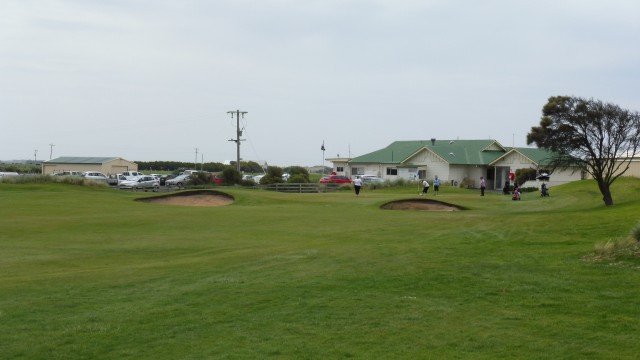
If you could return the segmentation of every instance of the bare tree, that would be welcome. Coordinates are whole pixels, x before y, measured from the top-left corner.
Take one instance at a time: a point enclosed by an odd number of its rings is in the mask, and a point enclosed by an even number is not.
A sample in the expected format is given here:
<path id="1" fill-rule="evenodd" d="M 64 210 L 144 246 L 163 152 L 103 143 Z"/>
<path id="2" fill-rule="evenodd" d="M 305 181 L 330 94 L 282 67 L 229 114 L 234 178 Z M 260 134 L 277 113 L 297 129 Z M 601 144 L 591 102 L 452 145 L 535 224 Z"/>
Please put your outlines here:
<path id="1" fill-rule="evenodd" d="M 535 143 L 538 147 L 550 150 L 556 154 L 550 161 L 552 168 L 566 168 L 572 166 L 580 166 L 596 180 L 606 206 L 614 205 L 610 189 L 611 184 L 628 170 L 633 157 L 639 154 L 640 138 L 640 113 L 623 109 L 616 105 L 595 100 L 564 96 L 549 97 L 547 104 L 543 108 L 540 126 L 532 127 L 527 137 L 527 144 Z"/>

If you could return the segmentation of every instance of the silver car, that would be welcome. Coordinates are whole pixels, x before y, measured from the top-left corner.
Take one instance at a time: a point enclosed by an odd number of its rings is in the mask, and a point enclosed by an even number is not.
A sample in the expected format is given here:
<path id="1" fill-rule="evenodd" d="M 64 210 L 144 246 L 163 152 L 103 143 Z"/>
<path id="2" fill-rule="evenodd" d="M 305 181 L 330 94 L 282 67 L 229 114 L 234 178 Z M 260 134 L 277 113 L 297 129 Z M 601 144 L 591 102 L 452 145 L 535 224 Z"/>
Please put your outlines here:
<path id="1" fill-rule="evenodd" d="M 176 186 L 180 188 L 180 187 L 184 187 L 184 185 L 188 184 L 192 176 L 188 175 L 180 175 L 170 180 L 166 180 L 165 184 L 167 187 Z"/>
<path id="2" fill-rule="evenodd" d="M 103 182 L 107 182 L 108 179 L 107 176 L 100 172 L 90 171 L 86 171 L 82 173 L 82 177 L 89 180 L 99 181 Z"/>
<path id="3" fill-rule="evenodd" d="M 146 193 L 146 191 L 150 189 L 155 192 L 159 190 L 160 187 L 159 182 L 155 177 L 145 175 L 138 178 L 134 180 L 130 180 L 120 181 L 118 188 L 121 189 L 133 189 L 131 190 L 140 189 L 144 189 Z"/>

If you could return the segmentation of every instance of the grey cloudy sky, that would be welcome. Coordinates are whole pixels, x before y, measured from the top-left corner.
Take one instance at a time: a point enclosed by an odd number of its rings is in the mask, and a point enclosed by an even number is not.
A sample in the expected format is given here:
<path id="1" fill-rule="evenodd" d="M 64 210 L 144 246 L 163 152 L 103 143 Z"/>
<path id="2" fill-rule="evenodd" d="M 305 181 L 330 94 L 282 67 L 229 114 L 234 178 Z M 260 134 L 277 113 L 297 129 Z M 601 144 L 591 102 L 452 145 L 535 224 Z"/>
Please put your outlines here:
<path id="1" fill-rule="evenodd" d="M 529 1 L 509 0 L 208 0 L 0 0 L 0 160 L 33 158 L 38 149 L 38 159 L 48 159 L 53 146 L 53 156 L 116 156 L 135 161 L 169 160 L 193 162 L 198 147 L 198 161 L 217 162 L 236 159 L 235 137 L 236 123 L 226 112 L 237 109 L 248 112 L 241 124 L 243 130 L 242 159 L 266 161 L 274 165 L 319 165 L 322 161 L 321 144 L 325 141 L 326 157 L 364 155 L 396 140 L 447 139 L 495 139 L 507 146 L 526 146 L 526 133 L 539 122 L 542 107 L 552 95 L 572 95 L 603 100 L 631 110 L 640 110 L 640 1 L 548 0 Z"/>

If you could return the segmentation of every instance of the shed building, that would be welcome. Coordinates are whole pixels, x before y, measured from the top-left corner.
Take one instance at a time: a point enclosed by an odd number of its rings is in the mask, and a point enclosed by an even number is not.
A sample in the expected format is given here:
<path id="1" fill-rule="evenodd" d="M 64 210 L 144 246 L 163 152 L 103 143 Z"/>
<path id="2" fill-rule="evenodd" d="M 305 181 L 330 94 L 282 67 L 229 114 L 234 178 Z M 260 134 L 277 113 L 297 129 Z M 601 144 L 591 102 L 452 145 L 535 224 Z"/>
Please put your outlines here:
<path id="1" fill-rule="evenodd" d="M 121 173 L 125 171 L 138 171 L 138 164 L 118 157 L 59 157 L 54 159 L 42 162 L 42 173 L 50 175 L 66 171 L 96 171 L 101 172 L 107 175 Z"/>

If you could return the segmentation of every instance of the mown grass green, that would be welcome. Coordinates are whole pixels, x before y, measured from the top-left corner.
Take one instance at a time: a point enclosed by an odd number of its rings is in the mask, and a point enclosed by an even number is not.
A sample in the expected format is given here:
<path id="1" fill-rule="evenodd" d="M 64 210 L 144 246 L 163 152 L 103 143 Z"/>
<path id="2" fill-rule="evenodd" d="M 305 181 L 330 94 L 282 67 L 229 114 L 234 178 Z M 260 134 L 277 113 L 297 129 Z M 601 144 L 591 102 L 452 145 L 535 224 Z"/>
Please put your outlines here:
<path id="1" fill-rule="evenodd" d="M 481 199 L 477 191 L 443 187 L 438 199 L 471 209 L 457 212 L 435 212 L 379 210 L 381 204 L 418 195 L 413 187 L 365 191 L 359 198 L 346 191 L 322 194 L 284 194 L 250 189 L 224 189 L 237 200 L 231 206 L 205 208 L 150 204 L 133 201 L 137 197 L 153 195 L 61 184 L 0 184 L 0 359 L 124 359 L 284 358 L 329 359 L 499 358 L 632 359 L 640 352 L 636 337 L 640 327 L 640 263 L 637 257 L 598 259 L 593 256 L 596 244 L 628 238 L 640 215 L 640 180 L 624 178 L 613 184 L 615 207 L 603 207 L 595 182 L 585 181 L 553 188 L 549 199 L 526 193 L 519 202 L 493 192 Z"/>

